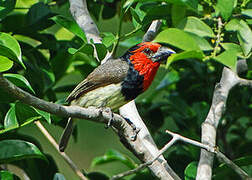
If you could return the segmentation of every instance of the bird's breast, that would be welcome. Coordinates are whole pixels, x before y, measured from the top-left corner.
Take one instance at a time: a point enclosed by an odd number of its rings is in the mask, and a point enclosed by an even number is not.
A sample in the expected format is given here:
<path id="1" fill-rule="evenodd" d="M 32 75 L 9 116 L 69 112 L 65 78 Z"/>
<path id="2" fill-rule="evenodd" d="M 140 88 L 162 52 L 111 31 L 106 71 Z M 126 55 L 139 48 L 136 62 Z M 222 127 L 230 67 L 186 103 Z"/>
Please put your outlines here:
<path id="1" fill-rule="evenodd" d="M 86 107 L 86 108 L 90 106 L 99 107 L 108 107 L 112 109 L 113 110 L 117 109 L 128 102 L 128 101 L 125 100 L 125 98 L 121 92 L 122 87 L 120 82 L 116 84 L 111 84 L 103 87 L 97 88 L 82 95 L 78 98 L 72 101 L 71 104 L 72 105 L 77 105 L 82 107 Z"/>

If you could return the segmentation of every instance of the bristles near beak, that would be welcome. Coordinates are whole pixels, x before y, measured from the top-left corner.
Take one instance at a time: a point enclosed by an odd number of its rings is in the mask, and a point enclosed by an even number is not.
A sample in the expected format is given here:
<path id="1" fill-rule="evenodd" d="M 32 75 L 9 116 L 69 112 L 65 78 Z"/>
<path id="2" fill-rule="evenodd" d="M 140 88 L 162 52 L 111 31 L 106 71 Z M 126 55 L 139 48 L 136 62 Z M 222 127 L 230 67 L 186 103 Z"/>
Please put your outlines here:
<path id="1" fill-rule="evenodd" d="M 154 62 L 158 62 L 166 60 L 170 55 L 176 53 L 175 51 L 167 47 L 163 46 L 161 46 L 158 50 L 152 57 L 152 60 L 153 58 Z"/>

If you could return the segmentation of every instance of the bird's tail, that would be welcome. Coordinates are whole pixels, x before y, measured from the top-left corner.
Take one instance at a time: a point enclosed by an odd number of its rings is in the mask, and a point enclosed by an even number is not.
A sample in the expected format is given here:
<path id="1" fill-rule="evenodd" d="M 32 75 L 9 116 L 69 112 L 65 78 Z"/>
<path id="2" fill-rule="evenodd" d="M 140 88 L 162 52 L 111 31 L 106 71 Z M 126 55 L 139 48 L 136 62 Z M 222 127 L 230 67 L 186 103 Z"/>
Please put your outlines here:
<path id="1" fill-rule="evenodd" d="M 64 151 L 66 148 L 71 135 L 74 127 L 73 119 L 70 117 L 68 120 L 68 122 L 60 139 L 59 145 L 59 149 L 61 152 L 65 152 Z"/>

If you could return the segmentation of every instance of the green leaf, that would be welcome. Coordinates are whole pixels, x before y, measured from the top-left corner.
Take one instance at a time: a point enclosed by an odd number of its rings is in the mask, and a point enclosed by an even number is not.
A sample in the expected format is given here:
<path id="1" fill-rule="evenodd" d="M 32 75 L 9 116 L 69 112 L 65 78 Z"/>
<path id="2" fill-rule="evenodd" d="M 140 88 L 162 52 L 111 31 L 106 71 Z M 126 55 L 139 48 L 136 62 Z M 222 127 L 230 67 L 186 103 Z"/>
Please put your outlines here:
<path id="1" fill-rule="evenodd" d="M 130 8 L 130 11 L 133 18 L 132 17 L 132 22 L 135 28 L 136 27 L 141 26 L 142 22 L 142 21 L 139 16 L 137 12 L 134 8 Z"/>
<path id="2" fill-rule="evenodd" d="M 21 65 L 25 68 L 25 64 L 24 66 L 21 55 L 21 50 L 19 44 L 15 38 L 14 38 L 10 35 L 9 34 L 0 32 L 0 55 L 8 57 L 11 60 L 15 61 Z"/>
<path id="3" fill-rule="evenodd" d="M 162 18 L 170 16 L 170 12 L 166 10 L 169 8 L 169 5 L 165 4 L 160 4 L 162 5 L 156 5 L 150 8 L 148 8 L 147 12 L 146 10 L 146 15 L 142 21 L 142 23 L 141 23 L 144 27 L 150 23 L 154 20 L 159 19 L 164 19 Z"/>
<path id="4" fill-rule="evenodd" d="M 237 56 L 236 54 L 238 53 L 234 50 L 227 50 L 225 51 L 219 55 L 214 58 L 217 61 L 223 64 L 231 69 L 235 72 L 236 72 Z"/>
<path id="5" fill-rule="evenodd" d="M 0 0 L 0 21 L 5 18 L 8 14 L 9 13 L 15 8 L 16 0 Z"/>
<path id="6" fill-rule="evenodd" d="M 87 40 L 85 34 L 79 26 L 75 21 L 63 16 L 59 15 L 52 17 L 51 19 L 56 23 L 65 28 L 69 31 L 71 32 L 80 38 L 86 43 L 87 43 Z"/>
<path id="7" fill-rule="evenodd" d="M 235 4 L 235 0 L 218 0 L 217 3 L 216 7 L 217 11 L 219 11 L 221 15 L 224 19 L 226 21 L 228 20 L 231 15 Z"/>
<path id="8" fill-rule="evenodd" d="M 136 168 L 137 165 L 135 164 L 133 160 L 132 160 L 128 157 L 115 150 L 108 150 L 103 156 L 97 157 L 96 157 L 92 160 L 91 167 L 94 167 L 96 165 L 104 164 L 109 162 L 118 161 L 124 164 L 131 169 Z"/>
<path id="9" fill-rule="evenodd" d="M 184 50 L 198 50 L 200 49 L 196 42 L 195 41 L 190 35 L 183 31 L 179 29 L 173 28 L 169 28 L 159 33 L 154 40 L 154 42 L 156 42 L 167 43 Z"/>
<path id="10" fill-rule="evenodd" d="M 6 114 L 4 121 L 4 128 L 6 129 L 10 129 L 8 130 L 14 129 L 20 126 L 19 125 L 19 124 L 16 117 L 15 109 L 15 105 L 11 107 Z"/>
<path id="11" fill-rule="evenodd" d="M 172 23 L 174 27 L 178 27 L 176 26 L 184 19 L 186 11 L 186 6 L 182 5 L 180 5 L 174 4 L 173 6 L 172 4 L 171 15 L 172 19 Z"/>
<path id="12" fill-rule="evenodd" d="M 111 46 L 112 44 L 113 46 L 113 44 L 116 40 L 116 38 L 114 34 L 110 32 L 105 32 L 101 34 L 104 36 L 102 40 L 102 42 L 107 48 Z"/>
<path id="13" fill-rule="evenodd" d="M 202 51 L 208 51 L 213 50 L 213 48 L 206 39 L 197 35 L 192 33 L 188 33 L 194 40 Z"/>
<path id="14" fill-rule="evenodd" d="M 22 126 L 23 126 L 32 122 L 41 118 L 41 115 L 37 113 L 37 112 L 34 108 L 20 102 L 18 102 L 15 104 L 15 108 L 16 116 L 21 127 Z"/>
<path id="15" fill-rule="evenodd" d="M 0 179 L 3 180 L 19 180 L 20 178 L 14 174 L 10 172 L 5 170 L 1 170 L 0 173 Z"/>
<path id="16" fill-rule="evenodd" d="M 3 140 L 1 141 L 0 142 L 0 163 L 2 164 L 29 158 L 37 158 L 45 160 L 47 160 L 46 158 L 34 144 L 21 140 Z"/>
<path id="17" fill-rule="evenodd" d="M 192 17 L 186 17 L 178 26 L 178 28 L 188 32 L 193 33 L 201 37 L 215 37 L 215 35 L 211 28 L 201 20 L 199 18 L 191 16 Z"/>
<path id="18" fill-rule="evenodd" d="M 198 162 L 192 161 L 194 162 L 192 162 L 189 164 L 187 166 L 184 173 L 185 175 L 185 180 L 194 180 L 196 179 L 197 167 Z"/>
<path id="19" fill-rule="evenodd" d="M 53 178 L 53 180 L 65 180 L 65 179 L 64 175 L 60 173 L 56 173 Z"/>
<path id="20" fill-rule="evenodd" d="M 98 58 L 101 62 L 105 57 L 107 53 L 107 49 L 105 45 L 103 44 L 98 43 L 96 44 L 95 45 L 98 57 Z"/>
<path id="21" fill-rule="evenodd" d="M 28 88 L 34 95 L 35 93 L 33 89 L 30 84 L 25 77 L 19 74 L 8 74 L 10 73 L 6 74 L 8 73 L 2 75 L 14 84 L 19 87 Z"/>
<path id="22" fill-rule="evenodd" d="M 242 57 L 243 57 L 243 52 L 241 46 L 237 44 L 233 43 L 221 43 L 220 45 L 226 50 L 232 50 L 237 52 L 237 56 Z"/>
<path id="23" fill-rule="evenodd" d="M 168 68 L 171 63 L 175 61 L 186 59 L 189 59 L 193 58 L 203 60 L 203 59 L 205 56 L 203 52 L 199 50 L 193 50 L 191 51 L 185 51 L 180 53 L 174 54 L 171 55 L 168 59 L 166 64 L 166 68 Z"/>
<path id="24" fill-rule="evenodd" d="M 236 31 L 238 32 L 237 36 L 243 51 L 244 55 L 247 56 L 250 52 L 252 48 L 252 32 L 250 28 L 246 22 L 242 20 L 233 19 L 228 23 L 226 24 L 225 29 L 228 31 Z"/>
<path id="25" fill-rule="evenodd" d="M 51 124 L 51 117 L 50 113 L 37 109 L 36 109 L 32 107 L 36 112 L 40 115 L 50 124 Z"/>
<path id="26" fill-rule="evenodd" d="M 239 20 L 237 19 L 233 19 L 231 20 L 225 25 L 225 29 L 228 31 L 238 31 L 241 25 L 240 24 Z"/>
<path id="27" fill-rule="evenodd" d="M 42 2 L 38 2 L 38 3 L 32 5 L 29 10 L 26 17 L 27 17 L 28 28 L 27 31 L 34 31 L 43 30 L 53 25 L 54 23 L 48 18 L 51 17 L 53 15 L 48 5 L 47 5 Z"/>
<path id="28" fill-rule="evenodd" d="M 244 9 L 246 10 L 242 10 L 241 14 L 242 12 L 242 15 L 248 16 L 246 17 L 252 18 L 252 9 Z"/>
<path id="29" fill-rule="evenodd" d="M 241 20 L 240 22 L 241 26 L 241 28 L 239 28 L 238 34 L 238 38 L 241 46 L 246 57 L 251 51 L 252 47 L 252 32 L 250 28 L 245 21 Z"/>
<path id="30" fill-rule="evenodd" d="M 0 57 L 0 72 L 3 72 L 9 70 L 13 65 L 13 61 L 9 60 L 7 57 L 1 56 Z"/>
<path id="31" fill-rule="evenodd" d="M 179 5 L 185 5 L 192 10 L 197 12 L 198 4 L 198 0 L 165 0 L 165 2 L 166 2 Z"/>

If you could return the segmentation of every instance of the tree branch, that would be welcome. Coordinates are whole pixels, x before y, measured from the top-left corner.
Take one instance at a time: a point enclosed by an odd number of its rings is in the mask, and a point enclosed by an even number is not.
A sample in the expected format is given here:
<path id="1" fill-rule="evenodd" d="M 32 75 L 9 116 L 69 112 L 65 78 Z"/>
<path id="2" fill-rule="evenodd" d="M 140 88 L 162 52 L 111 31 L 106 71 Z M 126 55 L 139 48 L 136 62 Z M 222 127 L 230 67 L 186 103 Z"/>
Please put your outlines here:
<path id="1" fill-rule="evenodd" d="M 170 134 L 172 136 L 172 140 L 169 141 L 159 152 L 157 156 L 152 160 L 148 162 L 144 163 L 140 165 L 136 168 L 119 174 L 112 177 L 112 180 L 118 179 L 132 174 L 136 173 L 152 164 L 152 163 L 158 159 L 158 157 L 168 150 L 175 142 L 180 141 L 191 144 L 198 147 L 202 148 L 208 151 L 208 152 L 215 153 L 220 161 L 226 164 L 236 172 L 242 179 L 251 180 L 251 179 L 245 171 L 244 171 L 238 166 L 229 159 L 222 153 L 220 152 L 218 148 L 209 146 L 210 145 L 203 144 L 199 142 L 185 137 L 178 134 L 172 132 L 168 130 L 166 130 L 166 133 Z"/>
<path id="2" fill-rule="evenodd" d="M 234 72 L 229 69 L 225 67 L 224 68 L 222 74 L 221 80 L 220 81 L 216 86 L 214 92 L 212 103 L 208 114 L 206 119 L 202 125 L 202 133 L 201 142 L 210 146 L 213 147 L 216 145 L 216 133 L 219 122 L 225 110 L 227 98 L 230 91 L 235 85 L 246 85 L 251 86 L 251 80 L 246 80 L 238 77 Z M 201 151 L 200 160 L 198 165 L 197 176 L 196 180 L 210 180 L 212 175 L 212 169 L 214 154 L 203 149 Z"/>

